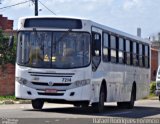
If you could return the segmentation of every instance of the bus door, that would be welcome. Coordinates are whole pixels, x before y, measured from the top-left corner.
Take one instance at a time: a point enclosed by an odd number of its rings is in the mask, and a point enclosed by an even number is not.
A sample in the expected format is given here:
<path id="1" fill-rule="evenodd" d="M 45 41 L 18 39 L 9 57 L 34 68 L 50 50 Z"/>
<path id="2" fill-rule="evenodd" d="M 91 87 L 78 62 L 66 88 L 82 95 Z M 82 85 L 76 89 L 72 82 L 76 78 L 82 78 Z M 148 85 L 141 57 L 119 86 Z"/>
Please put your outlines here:
<path id="1" fill-rule="evenodd" d="M 100 64 L 101 60 L 101 40 L 102 36 L 101 38 L 102 30 L 98 29 L 99 28 L 92 27 L 92 69 L 94 73 L 98 68 Z"/>
<path id="2" fill-rule="evenodd" d="M 102 30 L 98 29 L 99 28 L 92 27 L 92 86 L 94 90 L 92 94 L 93 96 L 94 102 L 99 102 L 99 98 L 100 88 L 101 78 L 103 75 L 102 76 L 102 71 L 100 67 L 101 59 L 101 53 L 102 55 L 101 48 L 101 44 L 102 34 Z"/>

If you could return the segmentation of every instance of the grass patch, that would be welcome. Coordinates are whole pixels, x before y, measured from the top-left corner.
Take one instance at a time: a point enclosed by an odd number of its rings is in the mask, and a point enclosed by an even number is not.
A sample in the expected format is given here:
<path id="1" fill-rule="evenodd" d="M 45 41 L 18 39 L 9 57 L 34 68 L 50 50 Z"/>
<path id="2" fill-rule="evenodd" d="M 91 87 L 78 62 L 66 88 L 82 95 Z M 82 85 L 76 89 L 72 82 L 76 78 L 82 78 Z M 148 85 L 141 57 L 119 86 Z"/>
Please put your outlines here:
<path id="1" fill-rule="evenodd" d="M 155 95 L 156 86 L 156 82 L 154 81 L 150 83 L 150 94 L 147 96 L 142 99 L 158 99 L 158 96 Z"/>
<path id="2" fill-rule="evenodd" d="M 156 86 L 156 82 L 151 82 L 150 85 L 150 93 L 151 95 L 155 94 Z"/>
<path id="3" fill-rule="evenodd" d="M 16 100 L 16 97 L 14 96 L 0 96 L 0 101 L 7 100 Z"/>
<path id="4" fill-rule="evenodd" d="M 144 99 L 155 99 L 157 97 L 158 98 L 155 94 L 151 93 L 149 95 L 143 98 Z"/>

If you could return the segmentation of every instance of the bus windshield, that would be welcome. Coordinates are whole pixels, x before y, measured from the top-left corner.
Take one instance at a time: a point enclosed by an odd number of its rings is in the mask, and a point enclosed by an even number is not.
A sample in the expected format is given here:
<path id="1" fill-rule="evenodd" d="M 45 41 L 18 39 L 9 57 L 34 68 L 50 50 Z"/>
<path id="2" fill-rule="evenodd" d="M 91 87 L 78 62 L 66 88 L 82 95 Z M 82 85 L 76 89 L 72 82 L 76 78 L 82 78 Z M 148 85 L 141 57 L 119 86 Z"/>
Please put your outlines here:
<path id="1" fill-rule="evenodd" d="M 90 61 L 90 35 L 89 33 L 75 32 L 52 32 L 32 31 L 23 31 L 18 33 L 17 55 L 17 63 L 20 65 L 29 67 L 46 68 L 72 68 L 76 68 L 83 67 L 89 65 Z"/>

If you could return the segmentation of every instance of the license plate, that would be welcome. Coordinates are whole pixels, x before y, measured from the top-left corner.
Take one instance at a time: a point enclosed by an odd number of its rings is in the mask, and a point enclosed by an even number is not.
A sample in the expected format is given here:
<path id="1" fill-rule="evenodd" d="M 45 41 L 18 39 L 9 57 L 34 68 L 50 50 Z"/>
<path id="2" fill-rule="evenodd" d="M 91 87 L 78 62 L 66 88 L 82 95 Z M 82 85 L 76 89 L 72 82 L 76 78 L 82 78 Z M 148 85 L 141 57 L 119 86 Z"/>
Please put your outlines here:
<path id="1" fill-rule="evenodd" d="M 55 89 L 47 89 L 46 88 L 45 93 L 57 93 L 57 90 Z"/>

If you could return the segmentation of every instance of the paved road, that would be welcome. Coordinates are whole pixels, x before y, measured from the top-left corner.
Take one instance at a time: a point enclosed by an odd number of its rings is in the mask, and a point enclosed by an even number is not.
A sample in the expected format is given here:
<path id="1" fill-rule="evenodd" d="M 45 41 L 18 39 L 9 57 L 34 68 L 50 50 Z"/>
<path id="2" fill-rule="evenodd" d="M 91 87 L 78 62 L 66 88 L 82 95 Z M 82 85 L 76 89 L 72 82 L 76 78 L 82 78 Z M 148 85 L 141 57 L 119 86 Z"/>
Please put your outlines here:
<path id="1" fill-rule="evenodd" d="M 102 118 L 125 118 L 129 119 L 142 118 L 152 118 L 157 119 L 155 118 L 160 118 L 160 102 L 157 100 L 140 100 L 136 102 L 135 105 L 134 109 L 121 109 L 117 107 L 115 103 L 107 103 L 105 106 L 105 112 L 101 114 L 95 113 L 92 111 L 91 107 L 90 107 L 86 109 L 82 109 L 74 107 L 71 105 L 65 105 L 53 104 L 45 103 L 45 104 L 42 111 L 33 110 L 31 105 L 29 104 L 24 104 L 4 105 L 0 105 L 0 118 L 4 119 L 9 118 L 35 118 L 41 122 L 41 118 L 45 118 L 52 119 L 54 118 L 54 121 L 58 123 L 59 122 L 59 118 L 62 118 L 61 121 L 63 120 L 64 122 L 69 121 L 70 118 L 72 118 L 72 120 L 81 119 L 85 121 L 86 123 L 85 119 Z M 49 123 L 51 121 L 46 121 L 46 123 Z M 87 120 L 89 121 L 88 123 L 92 120 Z"/>

